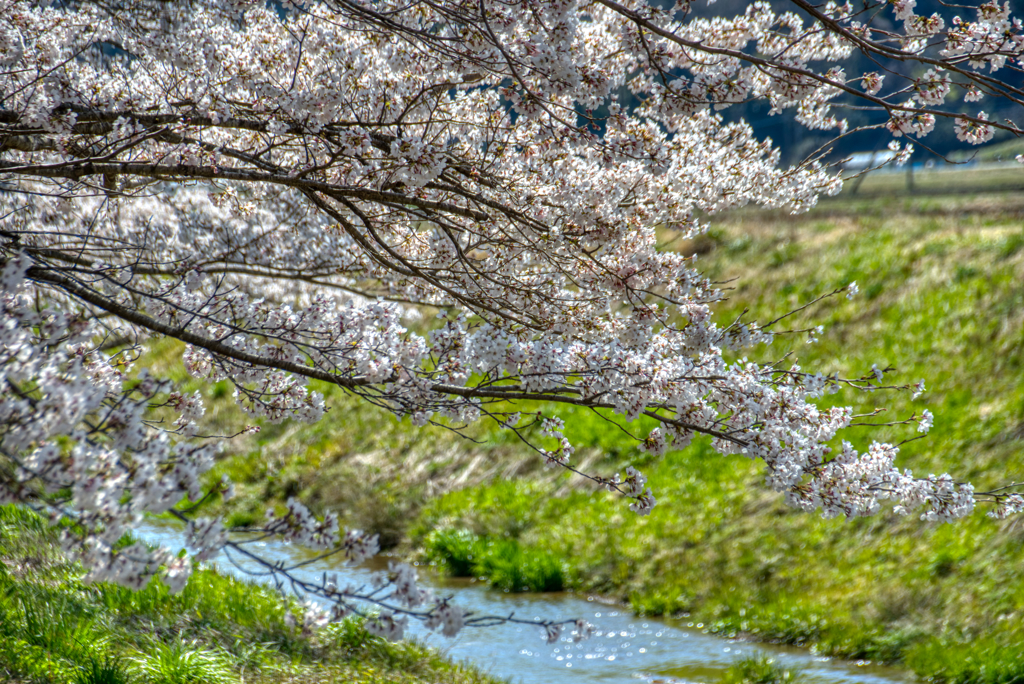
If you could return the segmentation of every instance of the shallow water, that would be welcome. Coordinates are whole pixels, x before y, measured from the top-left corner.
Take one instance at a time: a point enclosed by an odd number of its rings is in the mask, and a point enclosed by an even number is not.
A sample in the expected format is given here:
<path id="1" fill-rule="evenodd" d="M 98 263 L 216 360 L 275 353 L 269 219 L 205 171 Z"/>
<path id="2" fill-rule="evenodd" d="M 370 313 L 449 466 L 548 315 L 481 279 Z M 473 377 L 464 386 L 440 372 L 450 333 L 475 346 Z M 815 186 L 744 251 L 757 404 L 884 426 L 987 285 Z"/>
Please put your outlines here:
<path id="1" fill-rule="evenodd" d="M 539 629 L 524 624 L 468 629 L 452 640 L 425 631 L 417 625 L 410 630 L 413 637 L 439 648 L 455 660 L 464 660 L 489 673 L 522 684 L 587 684 L 712 682 L 736 659 L 759 651 L 772 653 L 779 661 L 799 668 L 814 682 L 841 684 L 902 684 L 911 678 L 900 671 L 864 663 L 820 658 L 805 650 L 730 640 L 704 634 L 701 624 L 638 617 L 619 606 L 602 603 L 598 598 L 567 594 L 512 594 L 495 591 L 476 581 L 441 578 L 420 567 L 423 584 L 434 588 L 438 595 L 452 595 L 460 606 L 477 614 L 510 615 L 526 619 L 585 618 L 596 626 L 595 636 L 577 644 L 567 637 L 552 645 L 545 644 Z M 294 573 L 312 580 L 325 572 L 338 573 L 340 583 L 363 584 L 374 570 L 386 567 L 387 559 L 377 558 L 375 562 L 354 568 L 329 560 L 306 566 Z M 182 547 L 182 528 L 168 521 L 149 521 L 136 532 L 145 541 L 175 549 Z M 312 558 L 308 552 L 287 543 L 268 541 L 253 545 L 262 557 L 290 564 Z M 244 577 L 245 562 L 236 567 L 221 553 L 216 564 L 223 571 Z"/>

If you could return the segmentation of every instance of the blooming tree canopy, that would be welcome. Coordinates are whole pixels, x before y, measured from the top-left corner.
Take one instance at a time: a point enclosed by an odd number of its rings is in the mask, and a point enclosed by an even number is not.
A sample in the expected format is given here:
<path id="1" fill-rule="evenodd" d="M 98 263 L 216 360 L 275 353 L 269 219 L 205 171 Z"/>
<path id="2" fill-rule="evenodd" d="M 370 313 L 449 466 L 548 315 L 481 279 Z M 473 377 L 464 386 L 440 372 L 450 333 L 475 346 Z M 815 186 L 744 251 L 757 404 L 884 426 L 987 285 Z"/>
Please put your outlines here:
<path id="1" fill-rule="evenodd" d="M 286 4 L 220 0 L 0 1 L 0 502 L 21 502 L 73 520 L 64 542 L 95 578 L 140 587 L 157 575 L 175 589 L 187 579 L 191 560 L 137 544 L 123 549 L 115 544 L 146 512 L 171 512 L 186 521 L 194 559 L 206 560 L 229 541 L 220 520 L 191 519 L 191 501 L 232 491 L 229 481 L 204 488 L 217 444 L 195 434 L 203 400 L 134 365 L 145 340 L 167 336 L 185 343 L 184 364 L 194 378 L 232 383 L 236 402 L 251 416 L 268 420 L 320 421 L 328 407 L 308 381 L 327 382 L 422 426 L 496 421 L 554 466 L 577 470 L 557 405 L 610 409 L 626 423 L 644 415 L 660 423 L 641 444 L 656 456 L 708 434 L 716 451 L 763 461 L 767 483 L 795 506 L 829 516 L 873 514 L 884 502 L 937 521 L 964 517 L 983 499 L 1001 516 L 1024 507 L 1012 489 L 983 494 L 947 475 L 919 479 L 895 466 L 896 446 L 878 443 L 861 453 L 840 436 L 857 419 L 850 408 L 818 409 L 815 400 L 845 384 L 866 389 L 884 385 L 884 375 L 852 380 L 781 365 L 731 361 L 722 352 L 771 343 L 777 322 L 716 324 L 712 314 L 722 294 L 687 256 L 657 248 L 659 226 L 696 237 L 716 212 L 749 204 L 803 211 L 842 185 L 823 150 L 790 167 L 780 167 L 778 148 L 720 110 L 756 99 L 809 128 L 847 135 L 846 107 L 883 113 L 875 129 L 903 154 L 937 127 L 951 127 L 966 143 L 986 143 L 999 129 L 1020 135 L 1020 123 L 988 116 L 982 107 L 1023 103 L 1024 30 L 1005 5 L 990 1 L 951 20 L 916 14 L 914 1 L 755 3 L 734 17 L 641 0 L 343 0 Z M 412 568 L 396 565 L 371 592 L 339 587 L 329 578 L 300 588 L 332 602 L 334 618 L 369 604 L 382 610 L 372 629 L 398 637 L 411 616 L 447 634 L 486 621 L 418 588 Z M 291 501 L 284 515 L 269 514 L 263 530 L 359 561 L 376 551 L 376 540 Z M 623 479 L 611 473 L 579 473 L 627 497 L 636 514 L 649 514 L 657 499 L 632 467 Z M 413 310 L 438 316 L 428 335 L 410 332 L 401 323 Z M 856 54 L 878 65 L 872 73 L 847 73 L 844 66 Z M 552 415 L 519 415 L 516 405 L 539 399 Z M 176 411 L 173 426 L 152 420 L 155 409 Z M 931 416 L 911 417 L 926 430 Z"/>

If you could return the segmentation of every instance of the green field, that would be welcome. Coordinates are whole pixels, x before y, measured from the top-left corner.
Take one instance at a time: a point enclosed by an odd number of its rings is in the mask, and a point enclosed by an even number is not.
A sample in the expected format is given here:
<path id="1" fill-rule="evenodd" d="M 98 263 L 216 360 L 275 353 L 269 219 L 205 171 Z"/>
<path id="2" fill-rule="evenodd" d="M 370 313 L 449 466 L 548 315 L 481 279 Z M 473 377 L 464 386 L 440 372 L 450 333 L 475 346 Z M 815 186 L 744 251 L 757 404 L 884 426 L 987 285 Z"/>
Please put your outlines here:
<path id="1" fill-rule="evenodd" d="M 619 499 L 541 467 L 503 432 L 477 427 L 467 442 L 444 430 L 418 430 L 323 387 L 333 409 L 319 425 L 274 425 L 233 445 L 217 468 L 237 480 L 240 496 L 226 512 L 234 525 L 258 520 L 266 504 L 299 495 L 317 510 L 336 509 L 350 525 L 379 532 L 386 543 L 429 558 L 448 571 L 487 576 L 501 588 L 565 588 L 609 594 L 648 614 L 687 614 L 719 633 L 810 646 L 825 654 L 901 663 L 929 681 L 993 683 L 1024 682 L 1024 522 L 993 521 L 980 514 L 958 524 L 940 525 L 884 514 L 869 519 L 827 521 L 789 509 L 763 485 L 758 466 L 739 458 L 717 456 L 702 441 L 654 462 L 602 417 L 582 409 L 559 409 L 584 468 L 610 474 L 634 463 L 647 474 L 660 504 L 648 518 L 636 518 Z M 853 197 L 841 195 L 800 216 L 749 210 L 711 218 L 709 234 L 688 244 L 663 236 L 672 247 L 699 254 L 703 270 L 732 289 L 717 314 L 724 323 L 748 308 L 752 320 L 767 320 L 855 280 L 862 294 L 850 302 L 842 296 L 817 304 L 790 321 L 792 327 L 826 326 L 816 345 L 799 334 L 746 354 L 767 361 L 791 352 L 803 368 L 861 377 L 875 364 L 896 367 L 895 382 L 926 381 L 927 393 L 914 403 L 908 393 L 840 393 L 827 401 L 854 405 L 863 412 L 885 407 L 880 421 L 897 420 L 927 407 L 936 417 L 931 434 L 902 446 L 902 465 L 920 474 L 947 472 L 986 488 L 1024 479 L 1024 193 L 907 195 L 880 175 Z M 211 388 L 210 427 L 244 423 L 220 384 Z M 846 436 L 863 448 L 873 440 L 899 441 L 917 436 L 911 426 L 867 429 Z M 935 188 L 985 187 L 993 178 L 966 174 L 939 178 Z M 176 349 L 166 344 L 152 352 L 170 370 Z M 1024 171 L 999 171 L 1001 182 L 1024 181 Z"/>
<path id="2" fill-rule="evenodd" d="M 845 199 L 905 198 L 909 196 L 946 198 L 983 193 L 1024 193 L 1024 166 L 1014 163 L 996 166 L 986 164 L 974 169 L 957 167 L 941 167 L 930 169 L 911 169 L 908 165 L 901 168 L 877 170 L 867 174 L 858 185 L 856 179 L 848 181 L 840 197 Z M 836 199 L 825 201 L 825 206 L 835 205 Z"/>

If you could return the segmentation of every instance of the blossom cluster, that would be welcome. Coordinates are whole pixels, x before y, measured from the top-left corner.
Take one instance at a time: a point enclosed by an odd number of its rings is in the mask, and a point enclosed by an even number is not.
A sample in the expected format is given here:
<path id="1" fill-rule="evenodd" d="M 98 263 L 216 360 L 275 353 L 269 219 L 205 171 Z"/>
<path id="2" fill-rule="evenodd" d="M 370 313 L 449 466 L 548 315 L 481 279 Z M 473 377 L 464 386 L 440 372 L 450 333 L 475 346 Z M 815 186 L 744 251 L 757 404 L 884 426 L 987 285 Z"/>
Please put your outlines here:
<path id="1" fill-rule="evenodd" d="M 172 391 L 169 381 L 157 381 L 144 370 L 131 379 L 124 366 L 89 345 L 96 333 L 90 326 L 51 309 L 37 310 L 28 294 L 26 279 L 34 260 L 22 253 L 4 262 L 0 274 L 0 380 L 8 390 L 0 399 L 0 455 L 5 469 L 0 474 L 0 503 L 19 503 L 50 511 L 55 518 L 67 517 L 75 524 L 61 532 L 62 549 L 84 565 L 87 581 L 110 581 L 138 590 L 157 576 L 175 593 L 184 587 L 194 561 L 209 561 L 232 543 L 220 518 L 188 519 L 184 540 L 192 555 L 180 557 L 166 548 L 151 548 L 141 541 L 119 547 L 120 540 L 147 513 L 165 513 L 184 500 L 197 501 L 205 495 L 201 477 L 213 466 L 212 443 L 173 442 L 174 437 L 192 435 L 179 430 L 159 430 L 150 425 L 146 415 L 162 394 L 167 397 L 163 405 L 180 415 L 174 426 L 191 425 L 204 414 L 199 396 Z M 418 586 L 416 571 L 406 564 L 392 564 L 389 574 L 379 575 L 379 586 L 392 588 L 386 599 L 392 607 L 367 625 L 372 632 L 400 639 L 410 614 L 447 636 L 455 636 L 465 624 L 465 612 L 446 598 L 438 598 Z M 289 500 L 282 515 L 269 511 L 261 533 L 279 536 L 321 551 L 342 551 L 348 561 L 358 564 L 379 552 L 377 537 L 356 530 L 340 531 L 337 517 L 330 513 L 318 518 L 297 500 Z M 340 589 L 326 580 L 319 594 L 334 605 L 329 614 L 316 604 L 307 604 L 301 615 L 303 633 L 352 614 L 351 605 L 369 601 L 379 605 L 382 599 L 355 588 Z M 212 490 L 229 497 L 232 485 L 224 478 Z M 268 562 L 271 574 L 282 570 Z"/>
<path id="2" fill-rule="evenodd" d="M 173 442 L 167 432 L 149 429 L 146 419 L 150 403 L 170 389 L 169 381 L 156 379 L 143 370 L 131 384 L 126 381 L 125 364 L 94 350 L 95 322 L 72 317 L 51 308 L 37 310 L 25 280 L 34 260 L 21 252 L 4 262 L 0 276 L 0 380 L 5 388 L 0 399 L 0 453 L 5 465 L 0 481 L 0 501 L 32 504 L 55 513 L 68 512 L 77 526 L 64 531 L 61 541 L 65 551 L 83 561 L 89 581 L 111 581 L 137 589 L 158 575 L 171 589 L 180 590 L 190 573 L 190 560 L 138 543 L 119 549 L 116 542 L 135 526 L 144 513 L 164 513 L 184 498 L 199 499 L 202 475 L 213 465 L 213 445 Z M 201 557 L 217 546 L 215 524 L 194 530 Z"/>
<path id="3" fill-rule="evenodd" d="M 388 599 L 407 609 L 416 609 L 429 603 L 425 614 L 424 625 L 429 629 L 438 631 L 445 636 L 452 637 L 458 634 L 466 624 L 466 612 L 446 598 L 436 597 L 432 591 L 419 587 L 416 569 L 407 564 L 390 562 L 388 574 L 378 576 L 381 582 L 388 582 L 391 589 Z M 371 633 L 391 639 L 401 638 L 408 625 L 407 618 L 397 615 L 392 610 L 386 610 L 367 622 L 367 628 Z"/>

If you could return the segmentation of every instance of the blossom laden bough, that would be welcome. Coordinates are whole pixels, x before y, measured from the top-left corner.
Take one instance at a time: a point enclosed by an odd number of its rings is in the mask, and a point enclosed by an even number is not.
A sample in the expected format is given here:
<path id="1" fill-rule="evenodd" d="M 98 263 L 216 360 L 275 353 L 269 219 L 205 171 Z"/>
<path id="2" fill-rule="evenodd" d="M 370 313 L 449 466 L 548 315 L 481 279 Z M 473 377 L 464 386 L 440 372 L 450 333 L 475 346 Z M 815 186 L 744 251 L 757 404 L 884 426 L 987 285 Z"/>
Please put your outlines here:
<path id="1" fill-rule="evenodd" d="M 625 424 L 645 416 L 659 424 L 637 442 L 655 458 L 704 434 L 718 452 L 762 461 L 768 485 L 796 506 L 828 515 L 871 515 L 886 502 L 929 519 L 954 520 L 985 499 L 1003 516 L 1021 508 L 1010 490 L 981 494 L 947 475 L 918 478 L 896 467 L 893 445 L 833 448 L 861 418 L 846 408 L 821 409 L 815 401 L 843 385 L 867 391 L 883 388 L 884 368 L 856 380 L 742 358 L 782 333 L 773 322 L 716 322 L 713 309 L 724 295 L 690 257 L 660 248 L 658 230 L 698 237 L 717 212 L 750 204 L 802 212 L 841 188 L 841 177 L 817 155 L 783 168 L 779 150 L 721 112 L 756 98 L 808 129 L 849 133 L 841 108 L 851 103 L 886 116 L 875 132 L 921 139 L 946 126 L 971 145 L 987 142 L 999 131 L 1023 133 L 1013 121 L 961 111 L 951 100 L 1024 102 L 1014 78 L 1024 64 L 1024 31 L 1005 3 L 985 2 L 971 18 L 927 16 L 914 0 L 866 8 L 792 0 L 801 15 L 756 2 L 736 17 L 696 16 L 685 3 L 672 8 L 630 0 L 402 3 L 318 2 L 289 6 L 201 1 L 183 5 L 146 0 L 60 5 L 0 0 L 0 496 L 73 519 L 64 546 L 82 560 L 91 578 L 139 587 L 154 577 L 180 589 L 192 562 L 161 550 L 115 544 L 144 514 L 170 512 L 185 521 L 192 558 L 204 562 L 222 551 L 257 556 L 217 520 L 192 517 L 199 502 L 233 492 L 229 481 L 206 485 L 219 440 L 199 435 L 205 412 L 201 393 L 183 394 L 167 380 L 134 369 L 146 339 L 165 337 L 184 342 L 183 364 L 193 378 L 230 384 L 235 402 L 257 421 L 321 421 L 329 407 L 309 381 L 326 382 L 423 427 L 437 424 L 456 430 L 483 420 L 511 431 L 551 466 L 567 469 L 621 494 L 638 515 L 651 514 L 656 499 L 639 470 L 627 468 L 626 479 L 581 469 L 558 406 L 601 410 Z M 295 620 L 305 630 L 340 616 L 378 611 L 370 628 L 397 637 L 413 619 L 448 634 L 496 619 L 470 615 L 418 588 L 413 569 L 395 565 L 369 594 L 331 582 L 290 584 L 332 605 Z M 377 540 L 291 500 L 252 532 L 282 537 L 359 563 L 377 552 Z M 896 68 L 858 75 L 845 63 L 857 52 Z M 436 311 L 428 333 L 411 332 L 402 321 Z M 933 417 L 926 411 L 900 422 L 927 431 Z M 906 163 L 914 147 L 893 139 L 889 147 Z M 543 623 L 546 637 L 559 639 L 561 624 Z M 522 403 L 539 401 L 550 409 L 525 413 Z M 858 293 L 855 282 L 827 296 Z"/>

